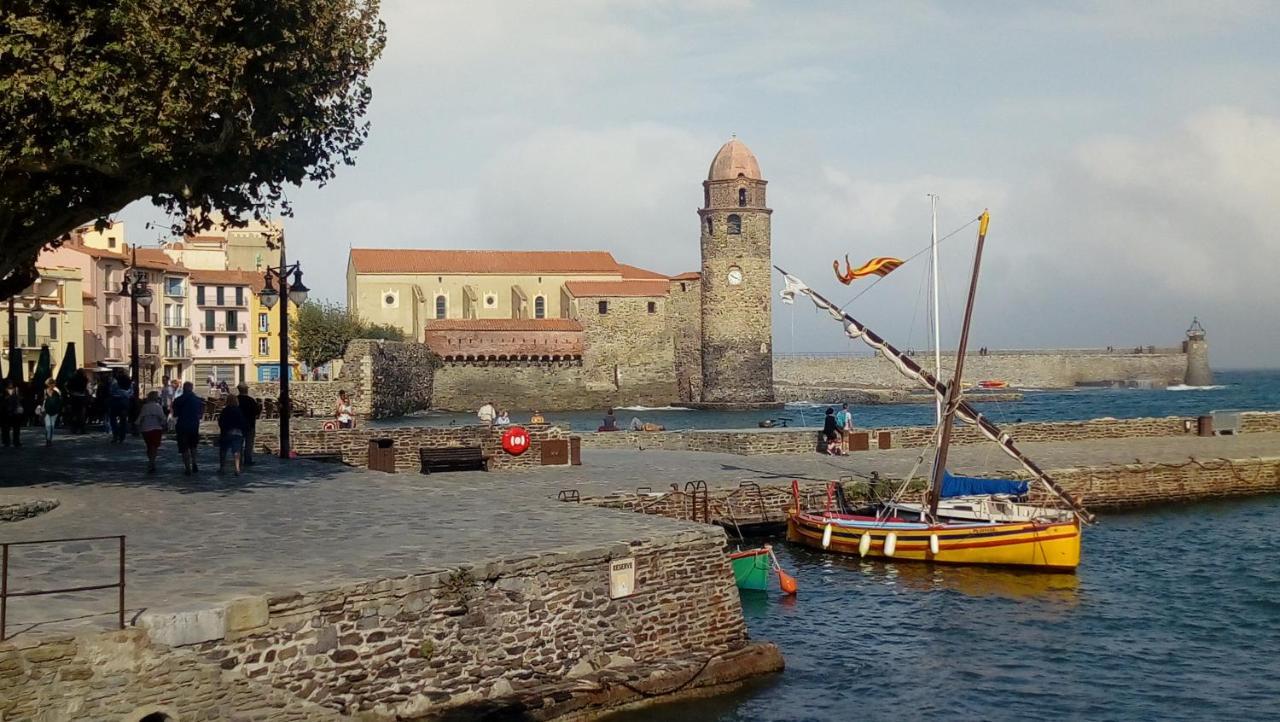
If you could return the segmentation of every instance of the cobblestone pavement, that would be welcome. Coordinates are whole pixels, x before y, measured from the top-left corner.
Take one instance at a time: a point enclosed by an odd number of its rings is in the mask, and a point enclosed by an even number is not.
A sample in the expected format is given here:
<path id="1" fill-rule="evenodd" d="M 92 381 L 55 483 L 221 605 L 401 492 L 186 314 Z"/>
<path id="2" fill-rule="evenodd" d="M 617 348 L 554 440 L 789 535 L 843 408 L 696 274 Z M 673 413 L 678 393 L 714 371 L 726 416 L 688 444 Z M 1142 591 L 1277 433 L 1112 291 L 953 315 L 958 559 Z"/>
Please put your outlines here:
<path id="1" fill-rule="evenodd" d="M 493 559 L 632 540 L 685 529 L 684 522 L 553 502 L 558 489 L 576 489 L 585 496 L 650 486 L 654 491 L 701 478 L 714 487 L 746 480 L 784 482 L 792 478 L 823 480 L 878 471 L 887 476 L 905 475 L 920 452 L 915 449 L 859 452 L 843 458 L 813 455 L 759 456 L 690 452 L 586 449 L 582 467 L 550 467 L 529 471 L 394 475 L 304 461 L 285 463 L 268 456 L 240 477 L 216 475 L 214 453 L 207 448 L 201 474 L 185 478 L 171 441 L 163 448 L 160 474 L 145 476 L 142 443 L 132 438 L 122 447 L 107 444 L 101 435 L 60 440 L 52 450 L 30 445 L 20 450 L 0 449 L 0 502 L 56 497 L 62 505 L 34 519 L 0 524 L 0 541 L 128 534 L 128 605 L 131 615 L 144 608 L 180 608 L 252 593 L 331 586 L 348 581 L 436 570 Z M 1188 437 L 1028 443 L 1024 450 L 1047 469 L 1148 461 L 1175 462 L 1195 458 L 1241 458 L 1280 455 L 1280 434 L 1253 434 L 1235 437 Z M 115 581 L 116 554 L 109 541 L 11 548 L 10 589 L 48 588 Z M 82 622 L 108 625 L 115 591 L 105 591 L 11 600 L 10 624 L 94 615 Z M 992 444 L 954 447 L 950 466 L 958 472 L 981 473 L 1014 467 Z"/>

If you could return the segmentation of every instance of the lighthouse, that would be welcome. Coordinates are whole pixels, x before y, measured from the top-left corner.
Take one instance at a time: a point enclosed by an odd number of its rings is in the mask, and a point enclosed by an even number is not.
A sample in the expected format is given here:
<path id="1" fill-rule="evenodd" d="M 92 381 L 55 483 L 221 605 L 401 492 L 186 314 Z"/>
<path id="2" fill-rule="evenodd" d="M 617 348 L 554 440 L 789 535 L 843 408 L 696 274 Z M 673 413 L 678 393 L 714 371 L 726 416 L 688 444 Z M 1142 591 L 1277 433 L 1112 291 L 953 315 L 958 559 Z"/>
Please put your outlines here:
<path id="1" fill-rule="evenodd" d="M 1213 384 L 1213 378 L 1208 359 L 1208 347 L 1205 330 L 1199 323 L 1197 318 L 1193 317 L 1193 321 L 1186 333 L 1188 339 L 1184 344 L 1187 361 L 1184 383 L 1189 386 L 1208 386 Z"/>

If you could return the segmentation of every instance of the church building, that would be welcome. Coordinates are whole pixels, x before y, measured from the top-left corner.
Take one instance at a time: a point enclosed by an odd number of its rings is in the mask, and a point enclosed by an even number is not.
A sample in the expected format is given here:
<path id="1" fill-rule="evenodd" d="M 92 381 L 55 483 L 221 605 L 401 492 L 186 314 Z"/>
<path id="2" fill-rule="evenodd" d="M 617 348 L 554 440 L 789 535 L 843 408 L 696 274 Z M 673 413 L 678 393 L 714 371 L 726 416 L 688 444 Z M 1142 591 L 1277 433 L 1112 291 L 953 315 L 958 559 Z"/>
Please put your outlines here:
<path id="1" fill-rule="evenodd" d="M 347 275 L 347 304 L 366 321 L 397 326 L 410 338 L 427 343 L 444 361 L 436 376 L 436 408 L 469 408 L 495 394 L 500 404 L 513 407 L 584 408 L 613 404 L 737 406 L 768 405 L 773 402 L 771 316 L 770 214 L 758 162 L 749 149 L 735 138 L 723 145 L 712 161 L 699 211 L 701 270 L 672 276 L 620 263 L 607 251 L 519 251 L 356 248 L 350 251 Z"/>

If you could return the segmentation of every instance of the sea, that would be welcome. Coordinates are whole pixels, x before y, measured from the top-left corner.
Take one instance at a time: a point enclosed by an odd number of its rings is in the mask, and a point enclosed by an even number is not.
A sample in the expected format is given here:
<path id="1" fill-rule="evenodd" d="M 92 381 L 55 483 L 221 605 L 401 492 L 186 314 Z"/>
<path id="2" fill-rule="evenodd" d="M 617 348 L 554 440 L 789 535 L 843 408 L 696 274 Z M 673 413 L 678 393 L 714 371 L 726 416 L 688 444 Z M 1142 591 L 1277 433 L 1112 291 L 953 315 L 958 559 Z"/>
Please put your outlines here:
<path id="1" fill-rule="evenodd" d="M 976 720 L 1078 719 L 1103 720 L 1275 720 L 1280 712 L 1280 496 L 1266 496 L 1105 515 L 1085 532 L 1082 564 L 1076 574 L 1044 574 L 995 569 L 867 561 L 774 542 L 781 565 L 799 581 L 799 593 L 791 599 L 776 592 L 741 592 L 750 635 L 777 643 L 786 659 L 786 671 L 727 695 L 651 707 L 606 718 L 611 722 L 730 722 L 947 719 Z"/>
<path id="2" fill-rule="evenodd" d="M 1163 389 L 1087 388 L 1041 390 L 1020 388 L 1024 399 L 1014 402 L 995 402 L 974 404 L 996 425 L 1026 421 L 1082 420 L 1105 417 L 1128 418 L 1202 415 L 1217 410 L 1280 410 L 1280 370 L 1215 371 L 1215 385 L 1204 387 L 1175 386 Z M 633 418 L 672 429 L 756 428 L 765 419 L 790 426 L 821 426 L 826 404 L 795 403 L 774 411 L 711 411 L 674 408 L 621 407 L 614 410 L 620 426 L 626 427 Z M 932 425 L 935 412 L 932 403 L 851 405 L 857 426 L 868 428 Z M 374 423 L 392 425 L 456 425 L 476 423 L 476 414 L 430 412 Z M 542 411 L 549 422 L 569 425 L 574 430 L 590 431 L 600 426 L 606 409 L 578 412 Z M 529 420 L 531 409 L 508 409 L 515 424 Z M 494 389 L 494 402 L 501 408 L 501 390 Z"/>

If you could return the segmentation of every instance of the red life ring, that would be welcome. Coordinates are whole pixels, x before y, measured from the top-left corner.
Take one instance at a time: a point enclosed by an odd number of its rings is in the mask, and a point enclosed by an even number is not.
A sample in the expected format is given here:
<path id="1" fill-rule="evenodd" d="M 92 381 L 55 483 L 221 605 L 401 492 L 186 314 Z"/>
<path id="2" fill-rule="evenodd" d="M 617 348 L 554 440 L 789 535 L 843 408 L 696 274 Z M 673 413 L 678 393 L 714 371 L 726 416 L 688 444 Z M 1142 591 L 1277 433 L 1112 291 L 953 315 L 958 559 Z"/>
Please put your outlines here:
<path id="1" fill-rule="evenodd" d="M 503 433 L 501 441 L 503 449 L 508 453 L 514 456 L 518 456 L 526 452 L 531 447 L 531 439 L 529 433 L 523 428 L 518 426 L 514 426 L 509 428 Z"/>
<path id="2" fill-rule="evenodd" d="M 327 420 L 322 423 L 322 427 L 321 427 L 323 431 L 336 431 L 338 428 L 338 423 L 334 420 Z"/>

